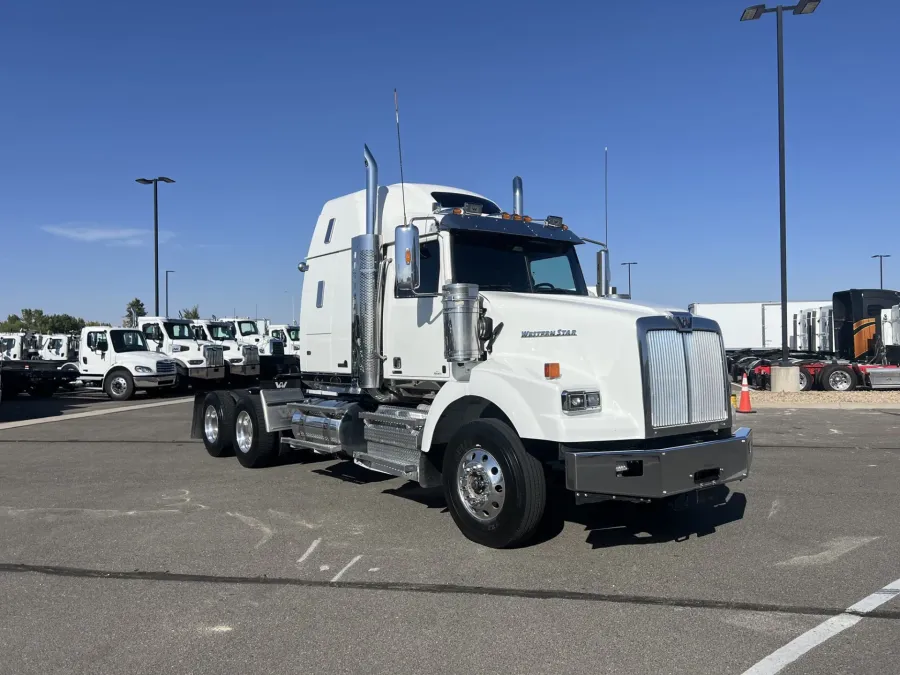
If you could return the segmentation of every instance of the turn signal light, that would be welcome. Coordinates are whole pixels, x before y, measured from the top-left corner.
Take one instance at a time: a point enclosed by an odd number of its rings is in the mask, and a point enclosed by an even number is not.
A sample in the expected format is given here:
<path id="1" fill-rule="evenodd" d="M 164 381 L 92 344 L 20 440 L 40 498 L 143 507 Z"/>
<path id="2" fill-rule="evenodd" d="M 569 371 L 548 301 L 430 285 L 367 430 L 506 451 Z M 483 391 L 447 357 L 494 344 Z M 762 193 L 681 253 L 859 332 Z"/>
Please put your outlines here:
<path id="1" fill-rule="evenodd" d="M 532 218 L 529 216 L 524 216 L 523 219 L 524 222 L 532 222 Z"/>
<path id="2" fill-rule="evenodd" d="M 410 266 L 411 262 L 411 251 L 408 247 L 406 250 L 405 248 L 405 264 Z"/>
<path id="3" fill-rule="evenodd" d="M 510 214 L 506 212 L 502 212 L 501 215 L 502 219 L 507 220 L 508 220 L 511 218 Z"/>
<path id="4" fill-rule="evenodd" d="M 545 378 L 550 379 L 556 379 L 560 378 L 560 363 L 544 363 L 544 374 Z"/>
<path id="5" fill-rule="evenodd" d="M 464 212 L 463 211 L 462 209 L 457 207 L 458 208 L 453 208 L 453 209 L 452 213 L 456 215 L 460 215 Z"/>
<path id="6" fill-rule="evenodd" d="M 522 216 L 518 214 L 514 214 L 512 217 L 512 219 L 516 221 L 520 221 L 522 220 Z"/>

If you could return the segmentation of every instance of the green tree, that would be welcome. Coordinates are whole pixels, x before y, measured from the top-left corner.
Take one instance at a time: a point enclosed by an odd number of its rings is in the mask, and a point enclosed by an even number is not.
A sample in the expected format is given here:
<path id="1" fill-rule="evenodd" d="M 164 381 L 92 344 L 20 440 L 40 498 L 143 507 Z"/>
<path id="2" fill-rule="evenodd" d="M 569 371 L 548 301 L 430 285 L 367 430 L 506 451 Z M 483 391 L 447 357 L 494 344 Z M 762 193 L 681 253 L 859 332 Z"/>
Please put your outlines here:
<path id="1" fill-rule="evenodd" d="M 195 320 L 200 319 L 199 306 L 195 304 L 193 307 L 179 310 L 179 317 L 183 319 Z"/>
<path id="2" fill-rule="evenodd" d="M 147 312 L 143 302 L 139 298 L 135 298 L 126 305 L 126 314 L 123 320 L 123 327 L 137 327 L 137 324 L 133 317 L 138 317 L 147 316 Z"/>
<path id="3" fill-rule="evenodd" d="M 26 329 L 26 324 L 17 314 L 10 314 L 5 321 L 0 322 L 0 332 L 9 333 L 17 333 Z"/>
<path id="4" fill-rule="evenodd" d="M 83 319 L 66 314 L 56 314 L 47 316 L 47 333 L 78 333 L 87 324 Z"/>
<path id="5" fill-rule="evenodd" d="M 49 321 L 49 317 L 44 314 L 43 310 L 37 309 L 22 309 L 21 314 L 22 320 L 28 330 L 41 333 L 47 332 Z"/>

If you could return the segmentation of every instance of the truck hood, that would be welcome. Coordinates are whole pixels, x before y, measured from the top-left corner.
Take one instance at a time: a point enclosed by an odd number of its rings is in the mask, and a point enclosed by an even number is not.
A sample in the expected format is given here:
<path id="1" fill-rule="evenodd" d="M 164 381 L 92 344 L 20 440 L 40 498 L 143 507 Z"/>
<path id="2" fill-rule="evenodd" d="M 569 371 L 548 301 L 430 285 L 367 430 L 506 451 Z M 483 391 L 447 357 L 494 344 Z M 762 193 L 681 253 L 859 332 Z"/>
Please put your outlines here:
<path id="1" fill-rule="evenodd" d="M 124 352 L 116 356 L 117 362 L 127 365 L 141 365 L 155 368 L 157 363 L 161 361 L 169 361 L 174 362 L 173 358 L 166 354 L 153 351 L 137 351 L 133 352 Z"/>

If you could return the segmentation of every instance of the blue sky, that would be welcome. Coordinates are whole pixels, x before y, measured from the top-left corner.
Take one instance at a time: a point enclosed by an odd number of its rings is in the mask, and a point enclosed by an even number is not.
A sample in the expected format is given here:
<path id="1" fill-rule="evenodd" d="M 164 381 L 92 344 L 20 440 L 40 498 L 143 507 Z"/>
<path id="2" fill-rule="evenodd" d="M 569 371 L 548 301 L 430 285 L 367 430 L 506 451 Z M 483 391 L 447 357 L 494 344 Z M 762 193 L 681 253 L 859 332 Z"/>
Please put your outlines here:
<path id="1" fill-rule="evenodd" d="M 690 3 L 632 2 L 233 2 L 165 1 L 152 3 L 42 1 L 5 3 L 0 11 L 0 247 L 3 283 L 0 316 L 29 306 L 116 322 L 134 295 L 153 308 L 152 188 L 134 183 L 138 176 L 170 175 L 178 182 L 160 186 L 161 270 L 171 269 L 170 309 L 198 303 L 204 315 L 237 312 L 287 320 L 303 279 L 296 269 L 323 201 L 363 187 L 362 144 L 368 143 L 380 161 L 382 183 L 398 180 L 391 90 L 400 89 L 406 179 L 472 188 L 511 208 L 511 177 L 521 174 L 527 214 L 560 213 L 580 235 L 603 238 L 603 146 L 610 147 L 610 242 L 618 286 L 626 285 L 621 261 L 634 260 L 635 298 L 684 307 L 690 302 L 772 299 L 779 295 L 775 16 L 742 24 L 738 19 L 747 1 L 699 0 Z M 785 18 L 789 248 L 791 299 L 822 299 L 838 288 L 877 286 L 876 252 L 898 255 L 886 261 L 886 287 L 900 287 L 900 250 L 895 249 L 900 197 L 900 78 L 900 11 L 889 1 L 824 0 L 814 16 Z M 586 277 L 593 282 L 593 249 L 585 247 Z"/>

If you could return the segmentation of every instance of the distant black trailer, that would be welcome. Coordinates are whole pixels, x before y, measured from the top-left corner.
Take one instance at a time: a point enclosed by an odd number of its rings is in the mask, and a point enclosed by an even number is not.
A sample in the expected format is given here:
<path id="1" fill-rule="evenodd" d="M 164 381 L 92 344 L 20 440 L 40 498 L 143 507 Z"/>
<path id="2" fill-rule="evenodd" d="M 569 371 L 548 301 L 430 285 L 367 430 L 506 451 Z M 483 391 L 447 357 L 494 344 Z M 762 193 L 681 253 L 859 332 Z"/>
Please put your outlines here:
<path id="1" fill-rule="evenodd" d="M 49 398 L 62 386 L 71 384 L 79 375 L 77 370 L 61 370 L 61 362 L 57 361 L 25 360 L 7 360 L 0 362 L 0 376 L 3 399 L 11 398 L 21 393 L 27 393 L 36 398 Z"/>

